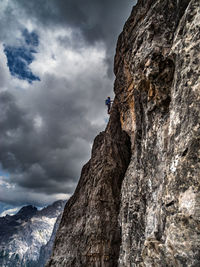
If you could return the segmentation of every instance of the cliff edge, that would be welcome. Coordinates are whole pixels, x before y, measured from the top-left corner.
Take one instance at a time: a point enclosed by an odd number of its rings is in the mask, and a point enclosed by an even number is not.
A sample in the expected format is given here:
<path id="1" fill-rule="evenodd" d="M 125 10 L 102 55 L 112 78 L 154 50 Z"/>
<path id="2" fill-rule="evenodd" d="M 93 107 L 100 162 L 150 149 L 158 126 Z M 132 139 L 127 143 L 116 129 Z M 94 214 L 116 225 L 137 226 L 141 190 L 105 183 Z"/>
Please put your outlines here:
<path id="1" fill-rule="evenodd" d="M 95 138 L 91 159 L 83 168 L 80 180 L 75 192 L 66 205 L 59 229 L 57 233 L 52 256 L 47 266 L 111 267 L 156 266 L 200 266 L 200 209 L 199 152 L 200 142 L 199 138 L 200 54 L 200 0 L 139 0 L 126 23 L 118 41 L 114 69 L 116 77 L 114 88 L 115 97 L 107 129 Z"/>

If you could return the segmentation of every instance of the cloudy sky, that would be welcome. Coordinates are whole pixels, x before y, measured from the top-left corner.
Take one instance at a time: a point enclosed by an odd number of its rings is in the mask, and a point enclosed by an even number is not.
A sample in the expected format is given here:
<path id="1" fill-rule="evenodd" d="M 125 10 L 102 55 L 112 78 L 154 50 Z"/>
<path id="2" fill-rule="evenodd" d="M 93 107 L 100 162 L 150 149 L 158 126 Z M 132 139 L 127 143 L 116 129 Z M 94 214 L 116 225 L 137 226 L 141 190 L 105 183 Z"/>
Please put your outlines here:
<path id="1" fill-rule="evenodd" d="M 80 175 L 81 167 L 86 163 L 90 156 L 91 147 L 94 137 L 105 128 L 108 117 L 104 103 L 104 99 L 109 95 L 113 96 L 113 60 L 117 38 L 135 3 L 134 0 L 34 0 L 0 0 L 0 7 L 0 144 L 0 210 L 14 206 L 29 204 L 40 206 L 46 205 L 58 199 L 67 198 L 73 193 Z"/>

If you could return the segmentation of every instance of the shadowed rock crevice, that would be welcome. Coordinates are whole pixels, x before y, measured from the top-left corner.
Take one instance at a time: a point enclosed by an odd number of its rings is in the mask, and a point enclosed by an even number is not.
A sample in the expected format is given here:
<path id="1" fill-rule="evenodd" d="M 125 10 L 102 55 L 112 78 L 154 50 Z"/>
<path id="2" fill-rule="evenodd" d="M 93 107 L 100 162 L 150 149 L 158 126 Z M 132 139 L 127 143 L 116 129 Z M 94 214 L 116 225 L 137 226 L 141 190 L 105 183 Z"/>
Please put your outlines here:
<path id="1" fill-rule="evenodd" d="M 186 9 L 188 6 L 190 2 L 190 0 L 177 0 L 177 15 L 178 13 L 177 18 L 177 25 L 178 27 L 178 23 L 184 14 Z"/>

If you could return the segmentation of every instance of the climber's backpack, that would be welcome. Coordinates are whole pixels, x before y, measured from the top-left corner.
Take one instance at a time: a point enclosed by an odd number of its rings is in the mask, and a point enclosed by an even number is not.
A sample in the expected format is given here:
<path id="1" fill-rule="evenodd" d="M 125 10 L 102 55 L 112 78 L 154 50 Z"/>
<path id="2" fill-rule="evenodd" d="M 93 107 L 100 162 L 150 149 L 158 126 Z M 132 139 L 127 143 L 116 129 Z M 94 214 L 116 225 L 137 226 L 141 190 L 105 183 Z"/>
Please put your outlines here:
<path id="1" fill-rule="evenodd" d="M 109 105 L 110 104 L 110 100 L 108 99 L 105 100 L 105 105 Z"/>

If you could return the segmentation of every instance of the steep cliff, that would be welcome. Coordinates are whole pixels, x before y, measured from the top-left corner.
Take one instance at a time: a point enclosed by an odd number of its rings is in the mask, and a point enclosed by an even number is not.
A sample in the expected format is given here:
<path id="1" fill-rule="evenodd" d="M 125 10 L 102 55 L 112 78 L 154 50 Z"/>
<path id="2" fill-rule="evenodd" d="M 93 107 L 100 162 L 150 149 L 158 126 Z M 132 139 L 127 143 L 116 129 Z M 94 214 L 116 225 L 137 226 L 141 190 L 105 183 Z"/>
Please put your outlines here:
<path id="1" fill-rule="evenodd" d="M 100 133 L 95 139 L 93 147 L 91 160 L 83 167 L 81 177 L 78 185 L 73 196 L 66 204 L 60 226 L 56 236 L 54 247 L 54 255 L 49 263 L 49 266 L 92 266 L 97 262 L 104 265 L 104 262 L 109 262 L 111 266 L 116 266 L 119 255 L 119 246 L 121 238 L 120 233 L 120 229 L 118 223 L 118 216 L 119 212 L 121 184 L 130 159 L 130 141 L 128 135 L 121 130 L 119 111 L 114 103 L 111 119 L 105 132 Z"/>
<path id="2" fill-rule="evenodd" d="M 131 266 L 200 266 L 200 234 L 199 151 L 200 142 L 199 138 L 200 52 L 200 0 L 139 0 L 126 23 L 118 41 L 114 69 L 116 77 L 114 88 L 115 98 L 109 122 L 106 130 L 95 139 L 92 151 L 91 161 L 84 166 L 78 186 L 73 196 L 68 202 L 57 234 L 52 257 L 47 266 Z"/>

